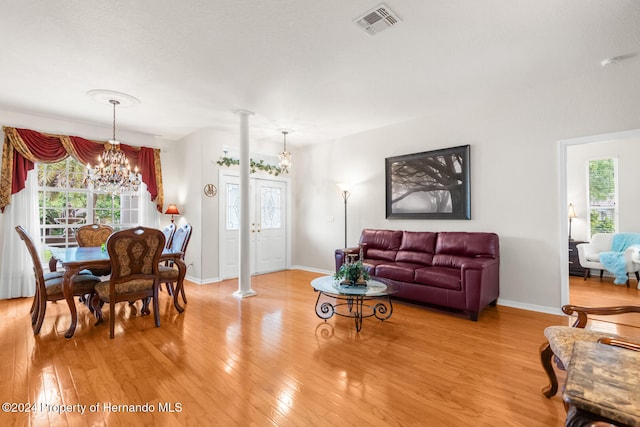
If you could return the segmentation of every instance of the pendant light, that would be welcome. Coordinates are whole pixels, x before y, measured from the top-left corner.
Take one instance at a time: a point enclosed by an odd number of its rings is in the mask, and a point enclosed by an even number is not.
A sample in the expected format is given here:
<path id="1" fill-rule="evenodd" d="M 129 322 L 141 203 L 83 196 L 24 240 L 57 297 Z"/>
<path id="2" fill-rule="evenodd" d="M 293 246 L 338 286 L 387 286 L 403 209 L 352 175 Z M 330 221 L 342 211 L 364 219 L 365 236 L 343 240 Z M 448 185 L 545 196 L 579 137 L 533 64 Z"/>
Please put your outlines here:
<path id="1" fill-rule="evenodd" d="M 286 137 L 289 131 L 282 131 L 284 142 L 283 152 L 279 153 L 279 166 L 283 173 L 288 173 L 291 165 L 292 154 L 287 151 L 286 144 Z"/>

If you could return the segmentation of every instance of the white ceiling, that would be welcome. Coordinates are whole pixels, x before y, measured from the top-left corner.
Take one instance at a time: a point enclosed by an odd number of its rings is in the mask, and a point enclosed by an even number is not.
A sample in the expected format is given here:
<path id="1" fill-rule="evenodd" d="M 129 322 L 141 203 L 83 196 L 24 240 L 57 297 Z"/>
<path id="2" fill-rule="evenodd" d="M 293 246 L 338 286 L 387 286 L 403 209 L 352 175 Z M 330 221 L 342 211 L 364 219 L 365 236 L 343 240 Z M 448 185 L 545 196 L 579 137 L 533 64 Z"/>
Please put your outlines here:
<path id="1" fill-rule="evenodd" d="M 175 140 L 204 127 L 237 130 L 239 121 L 233 110 L 247 109 L 253 112 L 251 137 L 280 141 L 282 128 L 293 130 L 287 141 L 292 145 L 320 142 L 406 120 L 463 103 L 488 101 L 497 93 L 522 91 L 596 70 L 606 57 L 633 54 L 640 49 L 640 0 L 387 0 L 386 4 L 403 22 L 373 37 L 362 30 L 352 21 L 379 4 L 378 0 L 65 0 L 3 0 L 0 15 L 0 109 L 111 126 L 111 106 L 92 101 L 86 94 L 91 89 L 107 89 L 127 93 L 140 99 L 142 104 L 117 111 L 118 127 Z"/>

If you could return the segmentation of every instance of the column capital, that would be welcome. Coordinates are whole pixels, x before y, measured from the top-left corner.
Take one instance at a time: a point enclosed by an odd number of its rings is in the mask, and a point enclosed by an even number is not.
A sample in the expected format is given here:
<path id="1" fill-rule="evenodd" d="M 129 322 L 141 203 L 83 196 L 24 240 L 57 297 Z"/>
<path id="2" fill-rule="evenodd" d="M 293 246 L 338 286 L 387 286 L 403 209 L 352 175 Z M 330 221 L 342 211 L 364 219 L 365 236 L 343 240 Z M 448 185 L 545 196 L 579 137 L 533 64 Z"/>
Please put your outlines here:
<path id="1" fill-rule="evenodd" d="M 239 110 L 234 110 L 234 113 L 238 115 L 245 116 L 251 116 L 255 114 L 254 112 L 248 110 L 242 109 L 237 109 Z"/>

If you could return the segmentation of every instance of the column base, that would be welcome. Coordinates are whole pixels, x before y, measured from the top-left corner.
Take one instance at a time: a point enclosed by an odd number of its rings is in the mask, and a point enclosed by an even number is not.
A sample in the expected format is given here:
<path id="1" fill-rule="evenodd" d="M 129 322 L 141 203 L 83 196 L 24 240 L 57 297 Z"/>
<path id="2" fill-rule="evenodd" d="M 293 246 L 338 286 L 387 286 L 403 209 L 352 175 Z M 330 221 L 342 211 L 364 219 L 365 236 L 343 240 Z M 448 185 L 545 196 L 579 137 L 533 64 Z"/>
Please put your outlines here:
<path id="1" fill-rule="evenodd" d="M 232 294 L 233 296 L 243 298 L 257 295 L 257 293 L 251 289 L 247 290 L 241 290 L 239 289 Z"/>

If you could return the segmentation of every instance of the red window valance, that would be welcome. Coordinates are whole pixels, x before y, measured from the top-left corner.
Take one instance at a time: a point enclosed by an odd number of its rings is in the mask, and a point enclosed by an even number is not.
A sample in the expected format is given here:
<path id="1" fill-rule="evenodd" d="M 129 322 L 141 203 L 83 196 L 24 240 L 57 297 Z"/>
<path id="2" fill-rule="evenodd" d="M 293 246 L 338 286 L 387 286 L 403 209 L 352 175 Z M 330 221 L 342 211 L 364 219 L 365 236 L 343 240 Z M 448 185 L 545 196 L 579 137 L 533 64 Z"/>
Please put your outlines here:
<path id="1" fill-rule="evenodd" d="M 66 159 L 69 155 L 84 164 L 95 164 L 97 158 L 104 150 L 105 142 L 91 141 L 80 137 L 74 136 L 44 134 L 36 131 L 2 126 L 5 136 L 2 155 L 2 167 L 0 179 L 0 211 L 4 212 L 4 208 L 10 204 L 11 196 L 25 188 L 25 183 L 28 171 L 33 169 L 36 162 L 45 163 L 53 163 Z M 121 144 L 120 147 L 126 155 L 132 167 L 137 166 L 146 185 L 152 201 L 155 201 L 158 211 L 162 213 L 163 201 L 163 193 L 160 154 L 160 150 L 146 147 L 137 147 Z"/>

